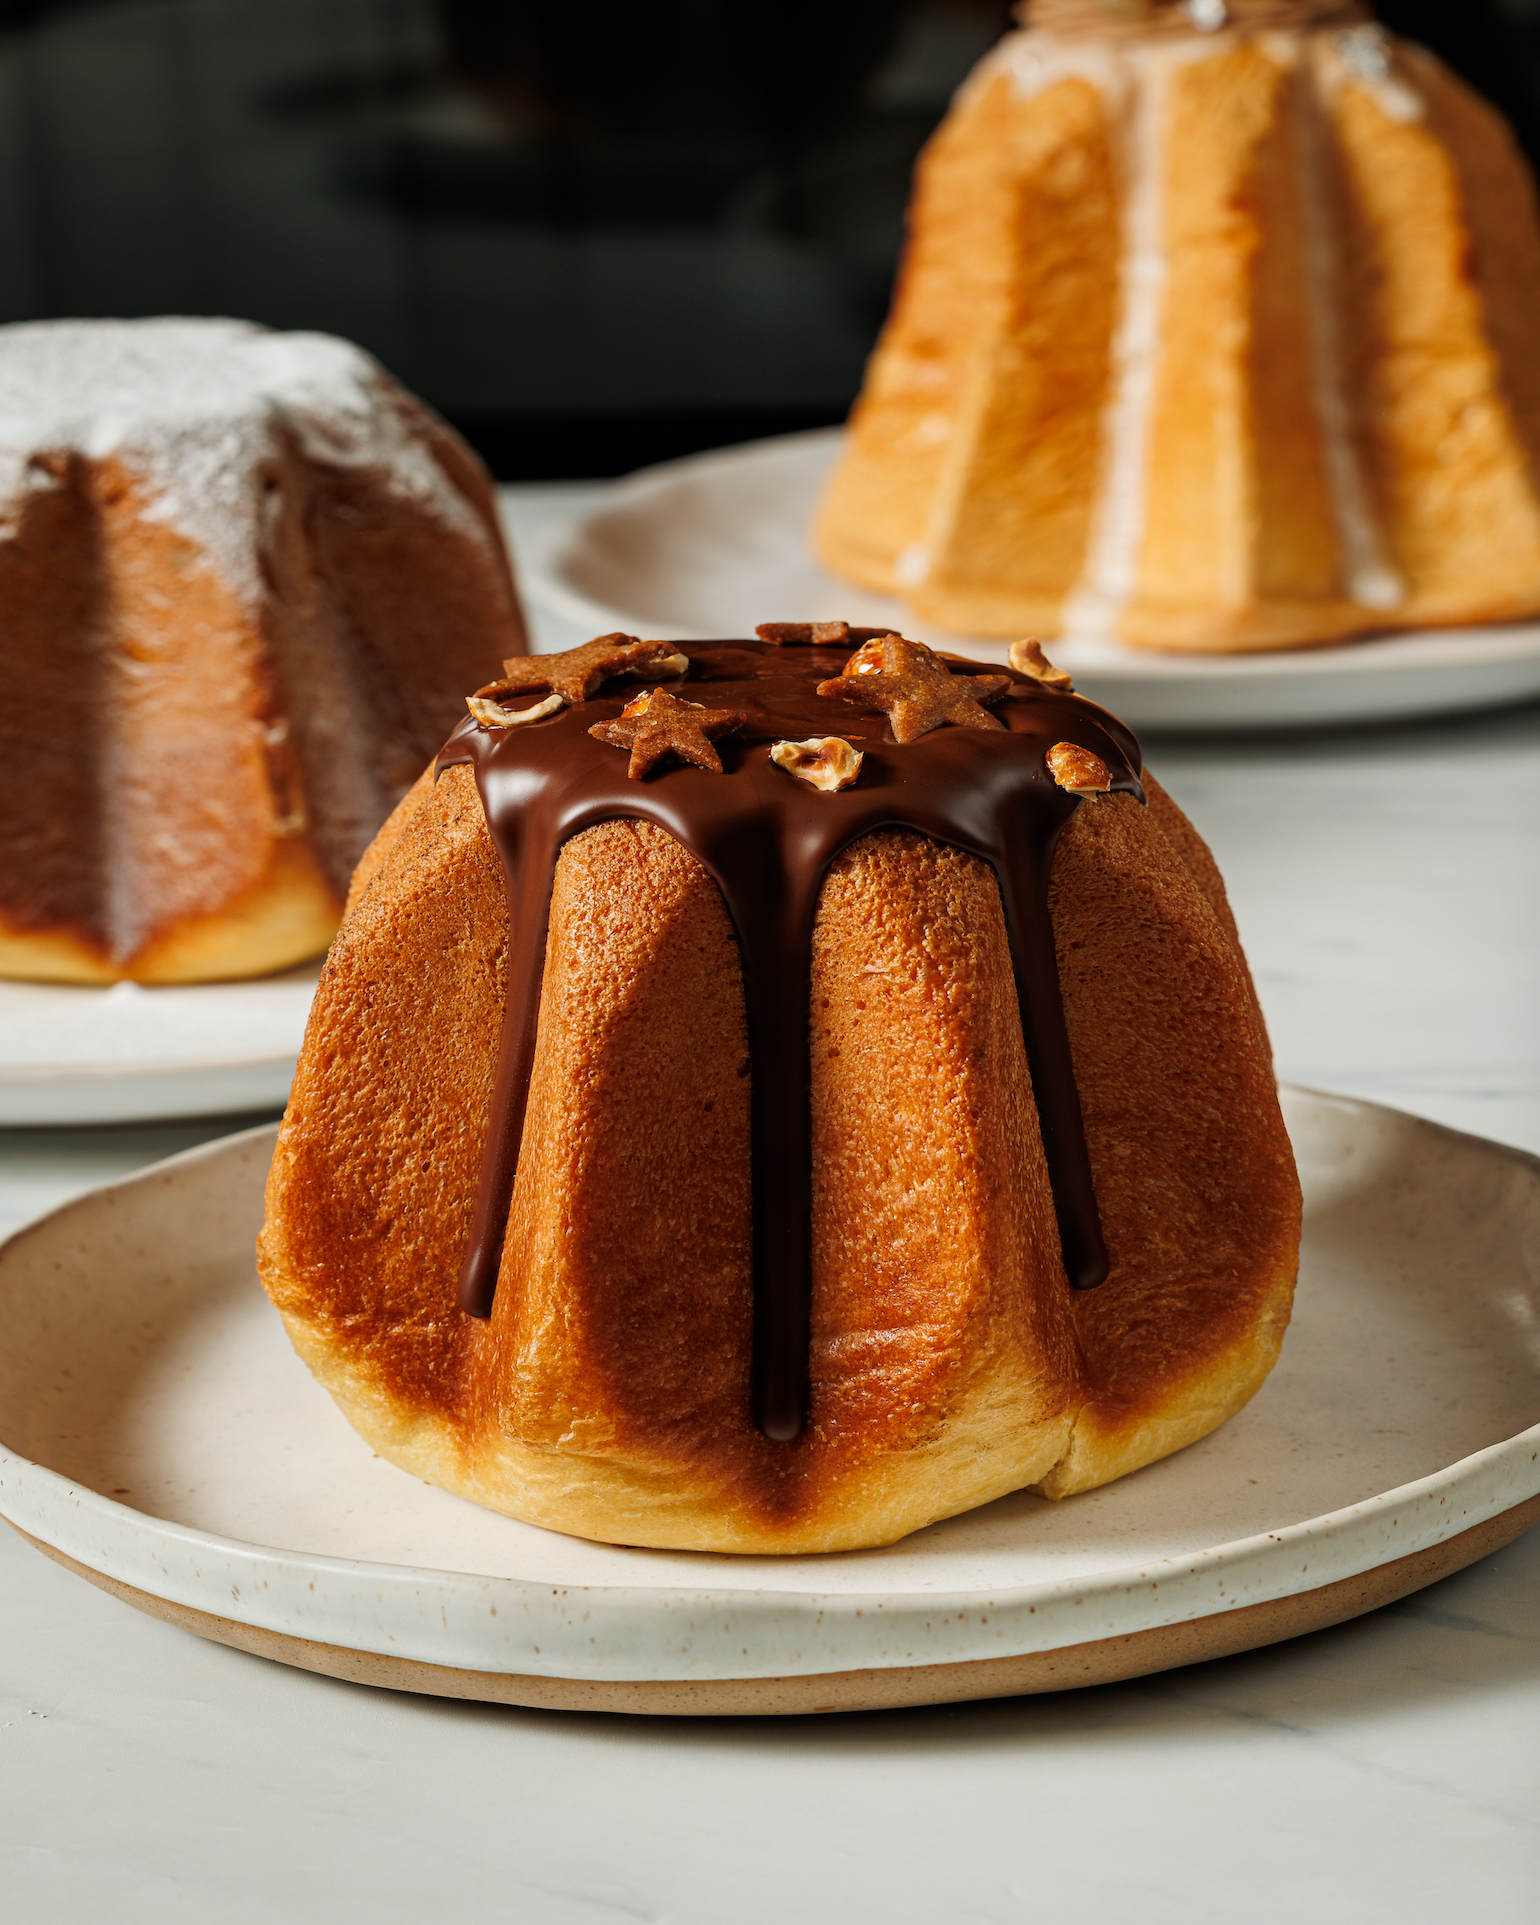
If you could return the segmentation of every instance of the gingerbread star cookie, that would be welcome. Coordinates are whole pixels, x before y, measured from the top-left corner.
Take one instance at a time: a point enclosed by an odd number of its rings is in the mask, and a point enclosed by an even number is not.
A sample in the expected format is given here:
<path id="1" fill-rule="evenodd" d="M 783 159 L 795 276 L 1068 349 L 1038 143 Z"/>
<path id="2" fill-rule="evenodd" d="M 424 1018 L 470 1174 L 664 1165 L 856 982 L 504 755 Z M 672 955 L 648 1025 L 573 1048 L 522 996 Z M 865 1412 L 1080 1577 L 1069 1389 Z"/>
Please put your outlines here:
<path id="1" fill-rule="evenodd" d="M 1012 685 L 1009 677 L 996 675 L 954 676 L 929 647 L 892 634 L 865 643 L 849 660 L 840 676 L 819 684 L 818 695 L 847 701 L 859 707 L 886 713 L 896 743 L 908 743 L 945 724 L 973 729 L 1000 730 L 1005 726 L 980 705 L 1000 699 Z"/>
<path id="2" fill-rule="evenodd" d="M 715 773 L 723 773 L 721 760 L 711 743 L 743 726 L 750 719 L 745 712 L 713 709 L 681 700 L 660 689 L 648 689 L 628 703 L 617 721 L 593 725 L 588 731 L 596 740 L 632 750 L 627 774 L 633 779 L 642 779 L 669 757 Z"/>
<path id="3" fill-rule="evenodd" d="M 551 691 L 573 706 L 592 697 L 603 681 L 626 672 L 651 681 L 662 675 L 682 675 L 688 670 L 688 659 L 668 641 L 644 641 L 617 631 L 560 653 L 512 658 L 504 662 L 504 677 L 477 692 L 479 697 L 495 699 L 522 692 Z"/>

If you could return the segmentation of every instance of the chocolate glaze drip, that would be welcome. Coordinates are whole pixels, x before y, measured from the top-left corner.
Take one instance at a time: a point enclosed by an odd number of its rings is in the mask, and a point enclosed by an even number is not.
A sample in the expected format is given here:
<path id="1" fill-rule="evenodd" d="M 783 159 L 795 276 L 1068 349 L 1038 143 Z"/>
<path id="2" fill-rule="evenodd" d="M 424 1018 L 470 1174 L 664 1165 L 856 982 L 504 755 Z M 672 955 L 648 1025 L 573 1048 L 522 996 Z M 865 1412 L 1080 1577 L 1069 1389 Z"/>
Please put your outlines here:
<path id="1" fill-rule="evenodd" d="M 489 1129 L 460 1289 L 461 1307 L 474 1316 L 490 1315 L 521 1142 L 534 1055 L 551 887 L 561 845 L 587 827 L 615 817 L 651 821 L 669 832 L 703 864 L 719 885 L 740 943 L 752 1069 L 753 1420 L 770 1439 L 793 1439 L 806 1423 L 811 1290 L 811 1145 L 809 1013 L 813 924 L 822 877 L 842 848 L 881 828 L 911 829 L 989 861 L 1001 887 L 1027 1053 L 1067 1276 L 1075 1288 L 1094 1288 L 1108 1273 L 1064 1019 L 1047 898 L 1056 839 L 1080 802 L 1053 782 L 1044 755 L 1058 741 L 1076 742 L 1104 759 L 1117 789 L 1140 797 L 1138 744 L 1122 724 L 1087 701 L 1012 675 L 1017 688 L 991 710 L 1006 725 L 1002 732 L 943 727 L 905 746 L 893 743 L 885 718 L 815 694 L 818 682 L 841 673 L 850 650 L 728 642 L 678 645 L 692 660 L 688 679 L 668 689 L 703 705 L 749 712 L 748 725 L 718 743 L 724 774 L 671 765 L 644 782 L 627 778 L 627 754 L 590 738 L 592 724 L 615 719 L 638 686 L 616 681 L 597 698 L 533 724 L 495 731 L 466 720 L 449 740 L 436 765 L 471 764 L 504 872 L 510 916 L 506 1007 Z M 766 744 L 832 734 L 851 740 L 866 757 L 855 786 L 824 793 L 771 764 Z"/>

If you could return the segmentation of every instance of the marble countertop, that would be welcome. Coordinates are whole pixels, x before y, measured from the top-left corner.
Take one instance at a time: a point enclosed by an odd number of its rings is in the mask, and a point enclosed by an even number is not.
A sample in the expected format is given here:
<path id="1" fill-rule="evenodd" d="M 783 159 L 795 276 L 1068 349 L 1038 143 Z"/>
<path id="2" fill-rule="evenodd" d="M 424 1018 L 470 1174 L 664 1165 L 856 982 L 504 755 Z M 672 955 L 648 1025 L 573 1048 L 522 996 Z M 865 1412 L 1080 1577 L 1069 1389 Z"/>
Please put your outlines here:
<path id="1" fill-rule="evenodd" d="M 203 1642 L 115 1603 L 7 1534 L 0 1536 L 0 1910 L 19 1919 L 145 1921 L 506 1920 L 575 1925 L 606 1919 L 730 1925 L 970 1925 L 1068 1915 L 1085 1924 L 1406 1924 L 1476 1915 L 1487 1925 L 1530 1925 L 1540 1913 L 1540 1529 L 1467 1571 L 1357 1622 L 1244 1656 L 1089 1692 L 912 1712 L 780 1721 L 584 1718 L 401 1696 L 314 1677 Z M 1540 704 L 1451 722 L 1251 740 L 1147 739 L 1147 760 L 1213 846 L 1226 877 L 1286 1079 L 1366 1096 L 1540 1153 Z M 97 1183 L 253 1119 L 239 1118 L 143 1127 L 0 1132 L 0 1234 Z M 514 529 L 530 537 L 586 500 L 583 488 L 518 490 Z M 542 646 L 580 639 L 564 621 L 537 616 Z"/>

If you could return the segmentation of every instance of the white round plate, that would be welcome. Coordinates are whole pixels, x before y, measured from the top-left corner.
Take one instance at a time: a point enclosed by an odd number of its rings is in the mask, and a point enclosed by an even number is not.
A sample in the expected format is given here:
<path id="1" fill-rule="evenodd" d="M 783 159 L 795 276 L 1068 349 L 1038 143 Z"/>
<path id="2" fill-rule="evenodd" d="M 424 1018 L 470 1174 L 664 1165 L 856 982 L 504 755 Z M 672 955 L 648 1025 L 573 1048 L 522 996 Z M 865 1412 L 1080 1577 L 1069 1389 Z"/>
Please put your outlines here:
<path id="1" fill-rule="evenodd" d="M 1308 1207 L 1298 1311 L 1276 1372 L 1248 1409 L 1208 1440 L 1111 1486 L 1055 1505 L 1024 1492 L 870 1553 L 778 1559 L 653 1552 L 600 1545 L 525 1526 L 429 1487 L 371 1455 L 295 1357 L 254 1276 L 252 1252 L 274 1132 L 267 1125 L 201 1147 L 71 1203 L 0 1247 L 0 1514 L 88 1578 L 209 1635 L 319 1670 L 456 1695 L 631 1709 L 796 1710 L 972 1697 L 1128 1675 L 1334 1622 L 1480 1556 L 1540 1513 L 1540 1160 L 1360 1101 L 1285 1091 Z"/>
<path id="2" fill-rule="evenodd" d="M 890 623 L 908 635 L 988 660 L 1006 660 L 1007 643 L 953 635 L 917 621 L 900 601 L 854 587 L 820 567 L 804 537 L 816 498 L 840 443 L 840 430 L 819 430 L 717 451 L 654 467 L 620 481 L 571 529 L 524 553 L 524 586 L 531 599 L 597 633 L 620 628 L 687 639 L 740 636 L 767 620 L 840 619 L 867 625 Z M 1077 689 L 1139 729 L 1231 729 L 1375 721 L 1485 707 L 1540 695 L 1540 622 L 1410 633 L 1302 651 L 1243 656 L 1167 656 L 1100 639 L 1053 643 L 1051 658 L 1073 675 Z"/>
<path id="3" fill-rule="evenodd" d="M 275 976 L 227 983 L 146 987 L 125 983 L 107 988 L 0 980 L 0 1126 L 105 1123 L 175 1116 L 218 1115 L 285 1104 L 322 959 Z"/>

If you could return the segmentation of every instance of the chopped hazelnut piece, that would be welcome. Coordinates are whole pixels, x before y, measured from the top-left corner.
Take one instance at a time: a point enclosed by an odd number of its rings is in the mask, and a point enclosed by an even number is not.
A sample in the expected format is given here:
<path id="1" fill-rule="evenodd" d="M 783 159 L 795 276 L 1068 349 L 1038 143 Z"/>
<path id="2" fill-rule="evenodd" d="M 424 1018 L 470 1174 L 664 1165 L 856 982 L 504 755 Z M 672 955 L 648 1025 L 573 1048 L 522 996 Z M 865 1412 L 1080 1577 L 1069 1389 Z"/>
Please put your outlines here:
<path id="1" fill-rule="evenodd" d="M 468 708 L 473 718 L 483 726 L 498 729 L 504 729 L 540 720 L 560 710 L 566 704 L 563 695 L 554 693 L 527 709 L 516 711 L 508 709 L 481 695 L 473 695 L 466 698 Z"/>
<path id="2" fill-rule="evenodd" d="M 1074 692 L 1071 675 L 1049 663 L 1037 639 L 1024 639 L 1013 643 L 1010 649 L 1010 663 L 1013 668 L 1047 687 L 1061 690 L 1066 693 Z"/>
<path id="3" fill-rule="evenodd" d="M 682 677 L 687 674 L 690 666 L 690 658 L 680 650 L 635 664 L 622 671 L 636 680 L 652 682 Z M 674 644 L 666 644 L 672 649 Z"/>
<path id="4" fill-rule="evenodd" d="M 784 740 L 776 742 L 769 751 L 771 762 L 823 792 L 832 793 L 854 784 L 864 757 L 848 740 L 835 736 L 809 738 L 799 742 Z"/>
<path id="5" fill-rule="evenodd" d="M 1060 742 L 1047 751 L 1046 760 L 1056 784 L 1081 797 L 1091 798 L 1110 790 L 1111 778 L 1107 765 L 1093 753 L 1076 744 Z"/>

